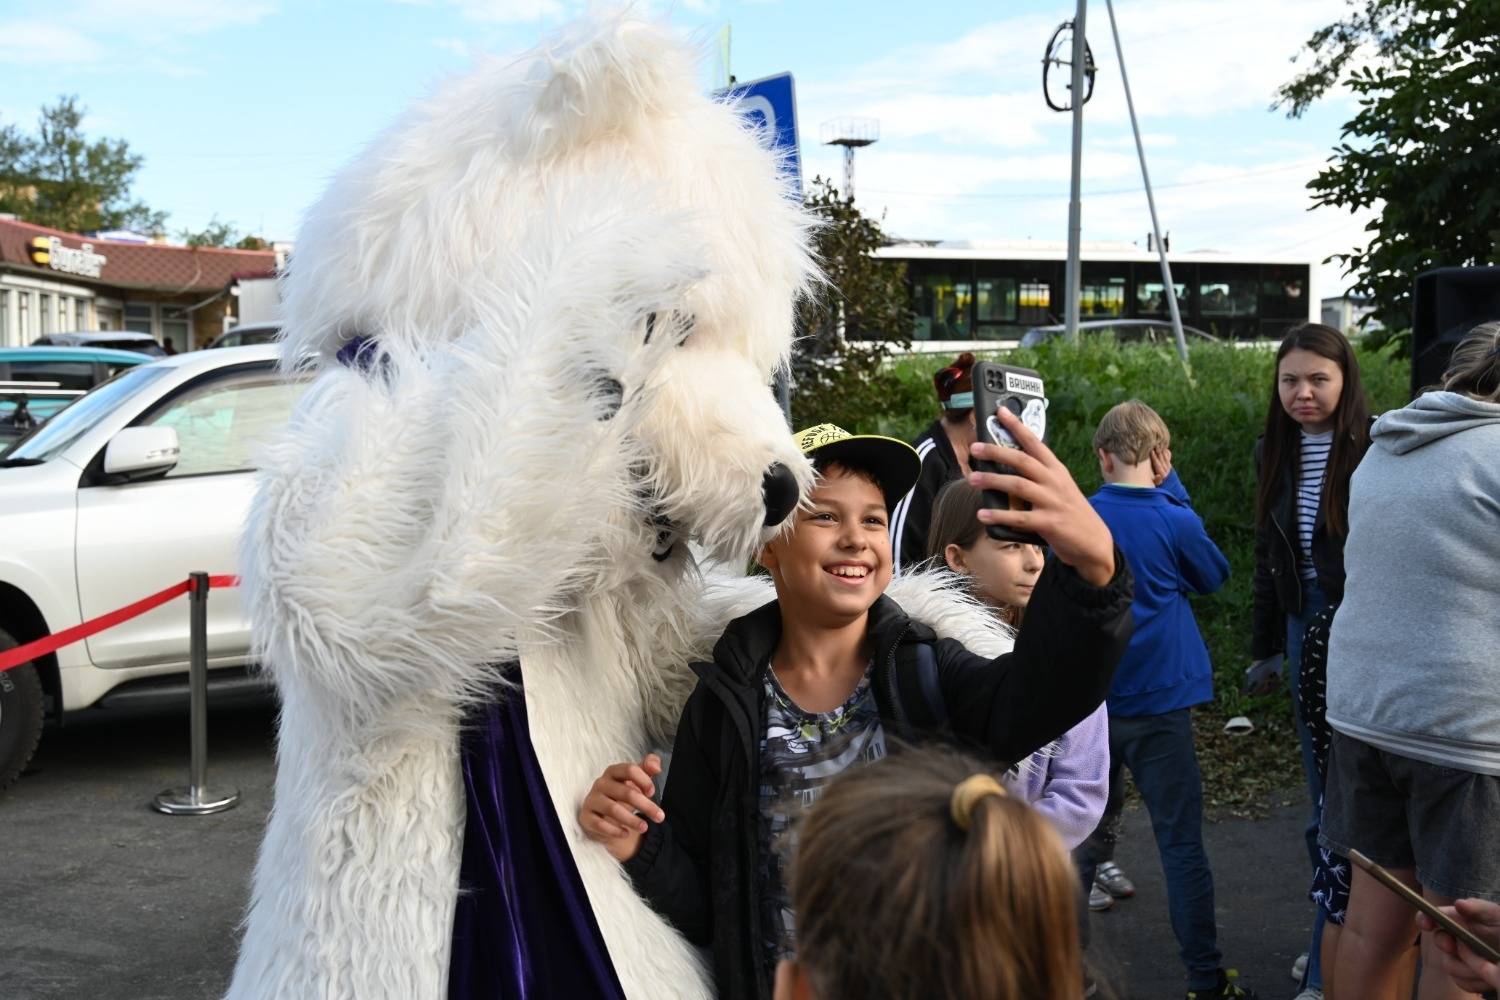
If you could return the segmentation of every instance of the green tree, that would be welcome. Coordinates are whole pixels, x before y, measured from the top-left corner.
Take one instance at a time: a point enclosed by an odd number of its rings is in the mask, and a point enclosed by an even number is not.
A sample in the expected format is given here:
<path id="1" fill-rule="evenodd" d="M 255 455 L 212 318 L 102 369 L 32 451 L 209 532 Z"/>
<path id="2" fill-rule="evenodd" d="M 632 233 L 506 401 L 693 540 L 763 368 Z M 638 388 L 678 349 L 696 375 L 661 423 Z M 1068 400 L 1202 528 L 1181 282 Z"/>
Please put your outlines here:
<path id="1" fill-rule="evenodd" d="M 793 360 L 793 424 L 798 427 L 830 421 L 850 429 L 875 430 L 893 395 L 902 392 L 902 384 L 884 364 L 893 351 L 906 349 L 914 318 L 903 263 L 877 259 L 872 251 L 888 242 L 878 221 L 865 216 L 824 178 L 815 177 L 805 203 L 822 221 L 814 237 L 815 254 L 827 280 L 798 306 L 796 321 L 799 338 Z"/>
<path id="2" fill-rule="evenodd" d="M 106 138 L 90 141 L 81 129 L 86 110 L 79 105 L 76 96 L 62 96 L 56 105 L 42 108 L 35 135 L 28 135 L 14 125 L 0 126 L 0 211 L 13 213 L 30 222 L 72 232 L 125 228 L 157 233 L 164 227 L 165 215 L 132 198 L 131 187 L 144 158 L 131 152 L 125 140 Z"/>
<path id="3" fill-rule="evenodd" d="M 1363 0 L 1346 17 L 1315 32 L 1306 44 L 1307 65 L 1279 90 L 1276 104 L 1294 118 L 1337 86 L 1353 92 L 1358 105 L 1327 165 L 1309 184 L 1315 204 L 1376 212 L 1364 248 L 1333 256 L 1355 276 L 1355 292 L 1372 297 L 1377 317 L 1394 339 L 1409 340 L 1413 277 L 1433 267 L 1495 263 L 1500 235 L 1500 193 L 1493 182 L 1500 167 L 1500 26 L 1500 3 L 1458 3 L 1447 0 Z"/>
<path id="4" fill-rule="evenodd" d="M 226 247 L 237 246 L 240 238 L 232 222 L 222 222 L 214 214 L 204 229 L 195 232 L 185 228 L 178 231 L 178 236 L 185 245 L 192 247 Z"/>

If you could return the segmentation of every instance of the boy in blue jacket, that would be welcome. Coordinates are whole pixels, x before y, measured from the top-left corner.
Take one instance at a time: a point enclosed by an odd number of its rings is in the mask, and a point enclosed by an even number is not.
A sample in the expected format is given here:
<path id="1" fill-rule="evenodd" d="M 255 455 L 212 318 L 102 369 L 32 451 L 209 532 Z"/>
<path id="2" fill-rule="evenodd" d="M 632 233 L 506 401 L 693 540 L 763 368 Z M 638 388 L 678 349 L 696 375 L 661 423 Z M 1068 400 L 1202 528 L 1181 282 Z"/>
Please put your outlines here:
<path id="1" fill-rule="evenodd" d="M 1212 876 L 1202 837 L 1202 790 L 1189 709 L 1214 697 L 1209 655 L 1188 602 L 1188 594 L 1211 594 L 1228 579 L 1229 563 L 1209 538 L 1170 462 L 1170 433 L 1158 414 L 1142 402 L 1133 400 L 1114 406 L 1101 421 L 1093 439 L 1105 485 L 1089 501 L 1111 530 L 1134 575 L 1133 636 L 1114 676 L 1108 700 L 1112 781 L 1118 781 L 1120 767 L 1128 767 L 1150 815 L 1166 879 L 1171 923 L 1188 975 L 1188 998 L 1253 997 L 1224 972 L 1217 943 Z M 1083 846 L 1084 861 L 1103 860 L 1096 843 Z"/>

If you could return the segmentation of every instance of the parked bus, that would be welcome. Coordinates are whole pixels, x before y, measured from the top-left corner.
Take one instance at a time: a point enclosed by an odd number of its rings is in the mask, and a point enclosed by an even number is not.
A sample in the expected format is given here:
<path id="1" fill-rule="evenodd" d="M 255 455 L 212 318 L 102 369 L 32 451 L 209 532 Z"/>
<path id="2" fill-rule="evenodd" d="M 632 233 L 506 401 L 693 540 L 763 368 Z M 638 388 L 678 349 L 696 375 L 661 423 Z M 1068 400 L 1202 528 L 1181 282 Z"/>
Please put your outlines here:
<path id="1" fill-rule="evenodd" d="M 965 242 L 901 243 L 877 249 L 876 257 L 905 262 L 917 319 L 910 334 L 914 351 L 942 353 L 1012 346 L 1029 329 L 1063 322 L 1064 245 L 1029 242 L 985 245 Z M 1310 261 L 1201 252 L 1168 254 L 1182 323 L 1229 341 L 1279 340 L 1292 325 L 1321 319 L 1320 302 L 1313 287 L 1314 267 Z M 1080 320 L 1169 319 L 1169 307 L 1157 255 L 1129 244 L 1084 244 L 1080 281 Z M 850 331 L 853 338 L 880 334 Z"/>

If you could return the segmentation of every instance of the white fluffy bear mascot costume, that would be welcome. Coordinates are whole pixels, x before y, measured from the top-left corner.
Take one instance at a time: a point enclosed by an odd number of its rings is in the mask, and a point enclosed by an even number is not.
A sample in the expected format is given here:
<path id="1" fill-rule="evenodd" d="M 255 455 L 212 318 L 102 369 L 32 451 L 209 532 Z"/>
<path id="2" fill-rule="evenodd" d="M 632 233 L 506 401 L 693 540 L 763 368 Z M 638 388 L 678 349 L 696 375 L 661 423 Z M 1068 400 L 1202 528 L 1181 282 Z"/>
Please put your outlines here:
<path id="1" fill-rule="evenodd" d="M 285 282 L 286 366 L 314 378 L 283 435 L 270 447 L 244 546 L 245 581 L 262 658 L 282 697 L 276 790 L 230 995 L 235 1000 L 354 1000 L 561 996 L 706 997 L 713 993 L 700 955 L 636 895 L 620 867 L 576 826 L 577 804 L 603 767 L 667 745 L 694 678 L 686 664 L 705 655 L 728 620 L 771 598 L 763 581 L 706 582 L 694 552 L 742 567 L 808 489 L 812 476 L 767 386 L 791 349 L 793 303 L 813 279 L 806 219 L 761 140 L 732 108 L 701 93 L 693 51 L 661 27 L 617 15 L 586 20 L 517 60 L 485 66 L 415 107 L 338 176 L 307 217 Z M 893 591 L 909 612 L 993 655 L 1009 641 L 965 606 L 907 586 Z"/>

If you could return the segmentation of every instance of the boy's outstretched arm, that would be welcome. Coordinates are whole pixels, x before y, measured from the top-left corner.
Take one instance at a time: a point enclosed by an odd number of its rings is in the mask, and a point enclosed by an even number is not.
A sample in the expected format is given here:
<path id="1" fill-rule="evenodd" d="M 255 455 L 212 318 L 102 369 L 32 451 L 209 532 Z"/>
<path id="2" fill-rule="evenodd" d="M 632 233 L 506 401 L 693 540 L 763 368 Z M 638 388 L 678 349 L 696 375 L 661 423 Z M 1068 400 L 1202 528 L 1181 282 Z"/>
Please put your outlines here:
<path id="1" fill-rule="evenodd" d="M 1105 524 L 1085 498 L 1062 462 L 1013 415 L 1003 410 L 998 417 L 1021 446 L 1019 450 L 981 443 L 974 446 L 973 457 L 999 462 L 1015 470 L 1015 474 L 974 473 L 969 479 L 977 488 L 999 490 L 1031 502 L 1031 511 L 981 510 L 980 520 L 1040 534 L 1054 554 L 1038 581 L 1013 652 L 991 661 L 970 653 L 954 640 L 936 644 L 940 680 L 956 736 L 981 743 L 998 759 L 1015 762 L 1057 738 L 1096 709 L 1106 697 L 1115 666 L 1129 642 L 1134 581 Z"/>

